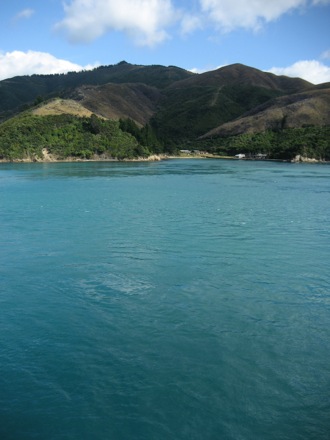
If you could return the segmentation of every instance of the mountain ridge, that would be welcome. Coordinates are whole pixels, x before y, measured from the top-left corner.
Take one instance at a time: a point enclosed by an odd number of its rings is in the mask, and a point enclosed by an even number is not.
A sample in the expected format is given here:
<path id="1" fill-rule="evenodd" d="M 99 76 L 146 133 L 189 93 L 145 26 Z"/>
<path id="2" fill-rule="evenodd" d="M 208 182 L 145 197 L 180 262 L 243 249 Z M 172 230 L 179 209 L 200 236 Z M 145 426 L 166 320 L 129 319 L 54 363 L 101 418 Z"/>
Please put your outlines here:
<path id="1" fill-rule="evenodd" d="M 109 83 L 142 83 L 162 89 L 167 86 L 172 82 L 195 74 L 178 67 L 172 66 L 163 66 L 155 65 L 151 66 L 135 65 L 123 61 L 115 65 L 100 66 L 92 70 L 88 70 L 79 72 L 69 72 L 65 74 L 34 75 L 28 76 L 18 76 L 0 81 L 0 118 L 2 113 L 13 110 L 23 105 L 30 104 L 39 96 L 48 97 L 54 97 L 60 95 L 83 85 L 101 85 Z"/>
<path id="2" fill-rule="evenodd" d="M 279 76 L 269 72 L 265 72 L 255 68 L 238 63 L 225 66 L 217 69 L 199 74 L 193 77 L 186 78 L 173 84 L 168 87 L 177 87 L 183 84 L 187 85 L 190 82 L 195 82 L 197 84 L 208 82 L 208 85 L 215 85 L 220 86 L 227 85 L 239 85 L 246 84 L 278 90 L 281 90 L 286 93 L 295 92 L 302 89 L 306 89 L 314 86 L 313 84 L 300 78 L 292 78 L 283 75 Z"/>

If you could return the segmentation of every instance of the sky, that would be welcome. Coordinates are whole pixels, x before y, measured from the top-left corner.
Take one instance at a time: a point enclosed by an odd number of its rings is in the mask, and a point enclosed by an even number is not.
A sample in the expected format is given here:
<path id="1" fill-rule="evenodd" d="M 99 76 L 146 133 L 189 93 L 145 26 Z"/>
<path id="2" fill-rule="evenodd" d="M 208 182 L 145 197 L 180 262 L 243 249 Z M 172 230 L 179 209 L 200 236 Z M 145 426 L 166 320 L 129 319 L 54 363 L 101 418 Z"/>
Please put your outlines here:
<path id="1" fill-rule="evenodd" d="M 198 73 L 216 69 L 229 64 L 239 63 L 276 74 L 303 78 L 315 84 L 330 82 L 330 0 L 106 0 L 0 0 L 0 80 L 20 75 L 59 73 L 89 69 L 102 65 L 116 64 L 124 60 L 133 64 L 145 65 L 158 64 L 166 66 L 173 65 Z"/>

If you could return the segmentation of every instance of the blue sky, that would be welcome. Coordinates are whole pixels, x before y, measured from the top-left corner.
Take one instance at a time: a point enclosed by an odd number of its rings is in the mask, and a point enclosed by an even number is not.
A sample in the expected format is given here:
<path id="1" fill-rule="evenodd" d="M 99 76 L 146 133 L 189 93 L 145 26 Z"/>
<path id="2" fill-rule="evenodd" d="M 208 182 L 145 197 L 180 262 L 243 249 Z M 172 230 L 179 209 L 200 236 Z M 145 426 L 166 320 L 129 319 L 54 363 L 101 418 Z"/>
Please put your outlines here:
<path id="1" fill-rule="evenodd" d="M 115 64 L 123 60 L 135 64 L 152 64 L 173 65 L 197 72 L 201 72 L 237 62 L 266 71 L 304 78 L 316 84 L 330 81 L 330 0 L 190 0 L 60 0 L 2 0 L 0 6 L 0 80 L 18 75 L 38 73 L 53 73 L 92 68 L 99 65 Z"/>

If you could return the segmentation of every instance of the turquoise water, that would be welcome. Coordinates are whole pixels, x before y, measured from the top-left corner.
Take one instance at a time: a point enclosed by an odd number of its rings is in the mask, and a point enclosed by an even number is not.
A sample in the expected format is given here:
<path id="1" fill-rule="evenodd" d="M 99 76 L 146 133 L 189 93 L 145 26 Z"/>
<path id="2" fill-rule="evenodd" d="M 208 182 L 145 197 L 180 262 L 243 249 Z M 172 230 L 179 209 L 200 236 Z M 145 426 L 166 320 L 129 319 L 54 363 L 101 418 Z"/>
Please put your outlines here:
<path id="1" fill-rule="evenodd" d="M 212 160 L 174 160 L 152 163 L 100 163 L 0 164 L 0 439 L 5 440 L 136 440 L 192 439 L 257 440 L 330 439 L 330 166 L 320 165 Z"/>

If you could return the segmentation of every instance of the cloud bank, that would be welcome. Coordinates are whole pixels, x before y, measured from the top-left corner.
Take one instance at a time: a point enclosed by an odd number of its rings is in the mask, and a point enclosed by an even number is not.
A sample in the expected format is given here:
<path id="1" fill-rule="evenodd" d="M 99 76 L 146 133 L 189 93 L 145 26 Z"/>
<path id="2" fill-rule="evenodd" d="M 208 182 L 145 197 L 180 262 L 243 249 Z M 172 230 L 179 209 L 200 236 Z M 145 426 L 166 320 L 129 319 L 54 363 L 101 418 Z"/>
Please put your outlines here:
<path id="1" fill-rule="evenodd" d="M 273 67 L 268 71 L 277 75 L 283 75 L 293 77 L 298 77 L 306 80 L 314 84 L 318 84 L 328 82 L 330 82 L 330 68 L 322 63 L 316 60 L 302 60 L 304 61 L 299 61 L 290 66 L 286 67 Z"/>
<path id="2" fill-rule="evenodd" d="M 169 29 L 180 22 L 181 34 L 188 34 L 201 27 L 210 27 L 221 33 L 225 33 L 241 28 L 253 31 L 257 31 L 267 23 L 276 20 L 283 15 L 295 10 L 314 6 L 330 4 L 330 0 L 278 0 L 274 1 L 256 0 L 198 0 L 195 7 L 177 7 L 174 0 L 71 0 L 70 3 L 64 5 L 64 19 L 55 25 L 55 29 L 62 31 L 71 42 L 80 43 L 88 43 L 111 31 L 119 31 L 125 33 L 140 45 L 153 46 L 162 42 L 169 37 Z"/>
<path id="3" fill-rule="evenodd" d="M 166 29 L 172 25 L 176 20 L 177 14 L 170 0 L 72 0 L 70 4 L 65 6 L 65 18 L 60 22 L 56 24 L 55 29 L 63 31 L 71 42 L 84 43 L 88 43 L 108 32 L 115 31 L 120 31 L 126 33 L 139 45 L 153 46 L 163 41 L 169 37 Z"/>
<path id="4" fill-rule="evenodd" d="M 220 32 L 225 33 L 241 28 L 254 31 L 258 31 L 267 23 L 277 20 L 283 15 L 297 9 L 303 9 L 307 7 L 313 6 L 330 4 L 330 0 L 265 0 L 199 0 L 200 9 L 204 22 L 213 27 Z"/>
<path id="5" fill-rule="evenodd" d="M 25 52 L 19 51 L 12 51 L 14 52 L 0 53 L 0 80 L 16 76 L 35 74 L 44 74 L 65 73 L 69 71 L 79 71 L 84 69 L 88 70 L 96 66 L 89 65 L 84 67 L 66 60 L 60 59 L 57 58 L 48 53 L 32 51 Z"/>

